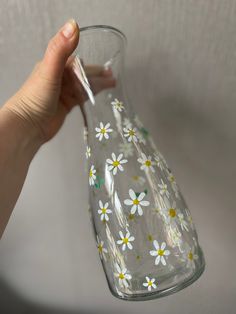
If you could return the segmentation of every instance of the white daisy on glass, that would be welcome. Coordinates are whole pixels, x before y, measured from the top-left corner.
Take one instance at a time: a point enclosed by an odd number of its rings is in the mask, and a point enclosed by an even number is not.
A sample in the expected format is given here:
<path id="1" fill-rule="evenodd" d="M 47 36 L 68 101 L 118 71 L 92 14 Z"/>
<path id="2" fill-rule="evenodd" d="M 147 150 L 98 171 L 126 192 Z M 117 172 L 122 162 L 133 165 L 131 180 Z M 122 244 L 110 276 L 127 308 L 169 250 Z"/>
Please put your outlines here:
<path id="1" fill-rule="evenodd" d="M 167 223 L 169 223 L 176 220 L 178 211 L 176 207 L 176 203 L 174 200 L 171 204 L 168 198 L 166 197 L 164 197 L 165 209 L 161 212 L 165 213 L 165 218 Z"/>
<path id="2" fill-rule="evenodd" d="M 131 123 L 130 125 L 128 125 L 124 128 L 123 129 L 125 138 L 126 136 L 129 143 L 130 142 L 132 142 L 130 141 L 136 142 L 138 141 L 137 132 L 137 128 L 133 127 L 132 127 Z"/>
<path id="3" fill-rule="evenodd" d="M 103 204 L 101 200 L 99 200 L 99 205 L 100 209 L 98 210 L 98 214 L 101 215 L 101 221 L 109 221 L 109 217 L 108 215 L 112 213 L 112 210 L 110 209 L 108 209 L 108 205 L 109 205 L 107 201 L 103 206 Z"/>
<path id="4" fill-rule="evenodd" d="M 160 189 L 160 194 L 166 196 L 168 199 L 170 195 L 170 194 L 167 188 L 167 186 L 163 181 L 161 178 L 161 184 L 158 184 L 158 185 Z"/>
<path id="5" fill-rule="evenodd" d="M 188 224 L 186 220 L 184 219 L 184 215 L 181 213 L 179 213 L 178 216 L 179 222 L 182 229 L 183 230 L 189 231 L 188 228 Z"/>
<path id="6" fill-rule="evenodd" d="M 195 227 L 193 221 L 193 219 L 188 209 L 186 207 L 185 211 L 187 218 L 187 222 L 188 220 L 189 225 L 191 228 L 192 229 L 196 228 Z"/>
<path id="7" fill-rule="evenodd" d="M 119 146 L 119 151 L 124 154 L 124 158 L 125 157 L 133 156 L 134 148 L 133 150 L 133 145 L 130 143 L 126 142 L 124 143 L 120 143 Z"/>
<path id="8" fill-rule="evenodd" d="M 150 251 L 150 255 L 156 257 L 155 261 L 155 265 L 158 265 L 161 261 L 161 264 L 165 266 L 166 264 L 166 262 L 165 257 L 170 255 L 170 251 L 166 249 L 166 243 L 164 242 L 162 242 L 161 247 L 156 239 L 155 241 L 154 239 L 153 243 L 155 250 Z"/>
<path id="9" fill-rule="evenodd" d="M 122 112 L 122 111 L 124 108 L 123 102 L 119 101 L 116 97 L 114 100 L 114 101 L 111 102 L 111 103 L 113 107 L 114 108 L 120 112 Z"/>
<path id="10" fill-rule="evenodd" d="M 101 255 L 105 254 L 103 253 L 107 254 L 108 252 L 106 248 L 104 246 L 104 241 L 100 241 L 97 245 L 98 250 Z"/>
<path id="11" fill-rule="evenodd" d="M 124 126 L 127 127 L 132 125 L 131 121 L 127 118 L 124 118 L 123 123 Z"/>
<path id="12" fill-rule="evenodd" d="M 108 170 L 111 171 L 112 171 L 113 175 L 116 175 L 117 173 L 117 169 L 119 169 L 121 171 L 125 170 L 124 169 L 122 165 L 123 164 L 128 162 L 128 160 L 124 159 L 122 159 L 123 155 L 122 153 L 118 155 L 118 157 L 117 158 L 114 152 L 113 151 L 112 156 L 111 154 L 112 159 L 107 159 L 106 161 L 108 165 Z"/>
<path id="13" fill-rule="evenodd" d="M 128 281 L 132 279 L 132 277 L 128 272 L 126 268 L 122 268 L 116 263 L 115 262 L 116 271 L 115 275 L 119 280 L 119 285 L 123 287 L 128 287 Z"/>
<path id="14" fill-rule="evenodd" d="M 137 161 L 142 164 L 141 165 L 140 169 L 142 170 L 145 170 L 146 171 L 150 169 L 153 172 L 155 172 L 154 166 L 153 168 L 154 162 L 152 161 L 152 157 L 150 156 L 147 157 L 144 153 L 141 153 L 141 156 Z"/>
<path id="15" fill-rule="evenodd" d="M 143 186 L 146 181 L 144 177 L 137 175 L 133 176 L 131 178 L 133 181 L 135 185 L 139 186 Z"/>
<path id="16" fill-rule="evenodd" d="M 86 146 L 86 157 L 88 160 L 91 156 L 91 148 L 88 146 Z"/>
<path id="17" fill-rule="evenodd" d="M 187 259 L 187 267 L 194 267 L 195 265 L 195 260 L 199 259 L 198 258 L 198 256 L 199 255 L 195 254 L 195 249 L 193 248 L 189 250 L 188 250 L 185 255 L 185 256 Z"/>
<path id="18" fill-rule="evenodd" d="M 147 287 L 148 291 L 151 291 L 153 287 L 154 290 L 155 288 L 156 290 L 157 286 L 154 282 L 155 282 L 155 278 L 150 279 L 150 278 L 146 276 L 145 279 L 146 277 L 146 282 L 143 283 L 143 286 L 146 287 Z"/>
<path id="19" fill-rule="evenodd" d="M 175 195 L 178 199 L 179 197 L 179 192 L 177 184 L 175 180 L 175 178 L 173 174 L 169 171 L 168 175 L 168 179 L 171 184 L 172 188 L 175 193 Z"/>
<path id="20" fill-rule="evenodd" d="M 107 123 L 105 126 L 101 121 L 100 123 L 100 127 L 96 127 L 95 129 L 97 133 L 95 137 L 99 139 L 100 142 L 103 138 L 104 137 L 105 139 L 109 139 L 109 133 L 113 131 L 114 130 L 110 128 L 110 123 Z"/>
<path id="21" fill-rule="evenodd" d="M 124 235 L 122 231 L 119 232 L 119 233 L 121 240 L 119 240 L 118 239 L 117 244 L 122 245 L 122 250 L 125 251 L 126 247 L 127 246 L 131 251 L 133 247 L 131 243 L 129 242 L 133 242 L 135 240 L 134 236 L 131 236 L 129 231 L 127 231 L 125 235 Z"/>
<path id="22" fill-rule="evenodd" d="M 95 172 L 96 174 L 96 170 L 94 166 L 95 165 L 92 165 L 89 172 L 89 185 L 92 186 L 95 184 L 96 177 Z"/>
<path id="23" fill-rule="evenodd" d="M 129 195 L 131 199 L 128 199 L 124 200 L 124 204 L 129 206 L 133 206 L 131 208 L 131 214 L 135 214 L 136 211 L 138 211 L 138 215 L 142 216 L 143 215 L 143 211 L 141 206 L 149 206 L 150 202 L 148 201 L 143 200 L 146 194 L 143 192 L 138 195 L 140 196 L 136 196 L 135 192 L 131 189 L 129 189 Z"/>

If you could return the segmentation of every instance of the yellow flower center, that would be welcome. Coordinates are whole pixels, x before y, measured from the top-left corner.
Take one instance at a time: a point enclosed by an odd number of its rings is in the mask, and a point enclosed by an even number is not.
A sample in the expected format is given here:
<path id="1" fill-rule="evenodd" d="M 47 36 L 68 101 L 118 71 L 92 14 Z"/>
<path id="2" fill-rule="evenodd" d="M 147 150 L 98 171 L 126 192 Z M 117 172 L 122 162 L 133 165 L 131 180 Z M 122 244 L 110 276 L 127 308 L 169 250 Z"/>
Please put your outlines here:
<path id="1" fill-rule="evenodd" d="M 123 273 L 120 273 L 119 275 L 119 279 L 123 280 L 125 277 Z"/>
<path id="2" fill-rule="evenodd" d="M 151 166 L 151 161 L 150 160 L 146 160 L 145 163 L 146 166 L 149 167 Z"/>
<path id="3" fill-rule="evenodd" d="M 91 171 L 90 169 L 89 176 L 90 177 L 94 176 L 93 175 L 92 169 Z"/>
<path id="4" fill-rule="evenodd" d="M 134 199 L 136 200 L 133 200 L 133 204 L 135 205 L 139 205 L 139 203 L 140 203 L 138 199 Z"/>
<path id="5" fill-rule="evenodd" d="M 106 132 L 106 129 L 104 128 L 102 128 L 100 132 L 103 134 L 107 133 Z"/>
<path id="6" fill-rule="evenodd" d="M 113 162 L 113 166 L 116 167 L 118 167 L 120 164 L 120 162 L 116 160 L 116 161 Z"/>
<path id="7" fill-rule="evenodd" d="M 106 214 L 107 209 L 105 208 L 100 209 L 102 210 L 102 214 Z"/>
<path id="8" fill-rule="evenodd" d="M 165 251 L 160 249 L 157 251 L 158 255 L 163 256 Z"/>
<path id="9" fill-rule="evenodd" d="M 134 219 L 134 214 L 129 214 L 129 219 L 132 220 Z"/>
<path id="10" fill-rule="evenodd" d="M 150 280 L 148 283 L 148 286 L 152 286 L 152 282 Z"/>
<path id="11" fill-rule="evenodd" d="M 176 216 L 176 210 L 174 208 L 170 208 L 169 211 L 169 215 L 172 219 L 173 218 Z"/>
<path id="12" fill-rule="evenodd" d="M 126 237 L 124 238 L 123 239 L 123 243 L 127 244 L 129 241 L 130 240 Z"/>
<path id="13" fill-rule="evenodd" d="M 170 182 L 173 182 L 171 183 L 175 182 L 175 179 L 173 175 L 172 174 L 169 178 Z"/>
<path id="14" fill-rule="evenodd" d="M 193 253 L 191 252 L 189 252 L 188 256 L 189 260 L 193 260 Z"/>
<path id="15" fill-rule="evenodd" d="M 151 234 L 149 234 L 147 238 L 148 238 L 149 241 L 153 241 L 153 238 Z"/>
<path id="16" fill-rule="evenodd" d="M 102 253 L 103 249 L 102 245 L 100 244 L 99 243 L 98 248 L 99 253 Z"/>
<path id="17" fill-rule="evenodd" d="M 130 136 L 134 136 L 135 134 L 136 133 L 132 130 L 129 130 L 129 134 Z"/>

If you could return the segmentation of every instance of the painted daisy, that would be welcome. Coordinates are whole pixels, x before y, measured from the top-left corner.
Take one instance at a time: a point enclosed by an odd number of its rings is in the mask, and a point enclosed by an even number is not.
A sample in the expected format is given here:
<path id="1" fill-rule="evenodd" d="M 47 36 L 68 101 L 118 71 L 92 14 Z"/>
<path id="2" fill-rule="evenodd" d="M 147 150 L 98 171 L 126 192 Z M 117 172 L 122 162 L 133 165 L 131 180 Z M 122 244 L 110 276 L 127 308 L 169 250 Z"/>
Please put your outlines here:
<path id="1" fill-rule="evenodd" d="M 178 216 L 179 222 L 182 229 L 183 230 L 189 231 L 188 228 L 188 224 L 186 220 L 184 219 L 184 215 L 181 213 L 179 213 Z"/>
<path id="2" fill-rule="evenodd" d="M 134 148 L 133 150 L 133 145 L 130 143 L 126 142 L 124 143 L 120 143 L 119 146 L 119 151 L 124 154 L 124 158 L 125 157 L 133 156 Z"/>
<path id="3" fill-rule="evenodd" d="M 119 240 L 118 239 L 117 244 L 122 245 L 122 250 L 125 251 L 126 247 L 127 246 L 131 251 L 133 247 L 131 243 L 129 243 L 135 240 L 134 236 L 131 236 L 129 231 L 127 231 L 125 237 L 122 231 L 119 232 L 119 233 L 121 240 Z"/>
<path id="4" fill-rule="evenodd" d="M 120 169 L 118 170 L 123 171 L 124 169 L 122 165 L 123 164 L 128 162 L 128 160 L 124 159 L 122 159 L 123 155 L 122 153 L 118 155 L 117 159 L 116 156 L 113 152 L 112 154 L 112 159 L 107 159 L 106 161 L 108 164 L 108 170 L 111 171 L 112 171 L 113 175 L 116 175 L 117 173 L 117 169 Z"/>
<path id="5" fill-rule="evenodd" d="M 119 101 L 116 97 L 114 100 L 114 101 L 111 102 L 111 104 L 113 107 L 114 108 L 120 112 L 122 112 L 122 111 L 124 108 L 123 102 Z"/>
<path id="6" fill-rule="evenodd" d="M 132 142 L 130 141 L 136 142 L 138 141 L 137 132 L 137 128 L 133 127 L 132 127 L 131 123 L 130 125 L 128 125 L 124 128 L 123 129 L 125 138 L 126 136 L 129 143 L 130 142 Z"/>
<path id="7" fill-rule="evenodd" d="M 104 241 L 100 241 L 97 246 L 98 248 L 98 250 L 100 254 L 104 253 L 108 253 L 107 249 L 104 247 Z"/>
<path id="8" fill-rule="evenodd" d="M 99 139 L 100 142 L 103 138 L 104 137 L 105 139 L 109 139 L 109 133 L 113 131 L 110 127 L 110 123 L 107 123 L 105 126 L 101 121 L 100 123 L 100 127 L 96 127 L 95 129 L 97 133 L 95 137 Z"/>
<path id="9" fill-rule="evenodd" d="M 92 165 L 89 172 L 89 185 L 92 186 L 95 184 L 96 177 L 95 172 L 96 174 L 96 170 L 94 166 L 95 165 Z"/>
<path id="10" fill-rule="evenodd" d="M 152 161 L 152 157 L 150 156 L 147 157 L 144 153 L 141 153 L 141 156 L 137 161 L 142 164 L 141 165 L 140 169 L 142 170 L 145 170 L 146 171 L 150 169 L 153 172 L 155 172 L 154 166 L 153 168 L 154 162 Z"/>
<path id="11" fill-rule="evenodd" d="M 108 209 L 108 202 L 107 202 L 103 205 L 102 201 L 100 199 L 99 201 L 99 205 L 100 209 L 98 210 L 98 214 L 102 215 L 101 216 L 101 221 L 109 221 L 109 216 L 107 215 L 112 213 L 112 210 Z"/>
<path id="12" fill-rule="evenodd" d="M 199 259 L 198 258 L 198 256 L 199 255 L 195 254 L 195 249 L 193 248 L 189 250 L 188 250 L 185 255 L 186 258 L 187 256 L 187 267 L 194 267 L 195 265 L 195 260 Z"/>
<path id="13" fill-rule="evenodd" d="M 86 157 L 88 160 L 91 156 L 91 149 L 88 145 L 86 148 Z"/>
<path id="14" fill-rule="evenodd" d="M 133 214 L 137 211 L 138 211 L 138 215 L 142 216 L 143 215 L 143 211 L 141 206 L 149 206 L 150 202 L 148 201 L 143 200 L 146 194 L 144 192 L 140 193 L 138 197 L 136 196 L 135 192 L 131 189 L 129 189 L 129 195 L 131 199 L 128 199 L 124 200 L 124 204 L 129 206 L 133 206 L 131 208 L 131 214 Z"/>
<path id="15" fill-rule="evenodd" d="M 165 267 L 166 263 L 165 256 L 169 256 L 170 255 L 170 251 L 165 249 L 166 247 L 166 243 L 164 242 L 163 241 L 160 247 L 158 241 L 154 240 L 153 243 L 155 250 L 150 251 L 150 255 L 152 256 L 156 256 L 155 263 L 155 265 L 157 265 L 161 262 Z"/>
<path id="16" fill-rule="evenodd" d="M 135 185 L 139 186 L 143 186 L 146 181 L 144 177 L 137 175 L 133 176 L 131 178 L 133 181 Z"/>
<path id="17" fill-rule="evenodd" d="M 175 180 L 175 178 L 173 174 L 169 171 L 168 175 L 168 179 L 171 185 L 174 192 L 175 192 L 175 195 L 178 199 L 179 197 L 179 192 L 177 184 Z"/>
<path id="18" fill-rule="evenodd" d="M 160 194 L 168 197 L 166 198 L 169 198 L 170 194 L 167 188 L 167 186 L 163 181 L 161 178 L 161 184 L 158 184 L 158 185 L 160 189 Z"/>
<path id="19" fill-rule="evenodd" d="M 98 251 L 101 257 L 103 257 L 105 261 L 107 260 L 106 255 L 108 252 L 106 248 L 104 247 L 104 243 L 103 241 L 99 241 L 97 245 Z"/>
<path id="20" fill-rule="evenodd" d="M 166 197 L 164 197 L 165 208 L 163 209 L 163 213 L 165 213 L 165 218 L 167 223 L 169 223 L 175 220 L 176 220 L 178 212 L 177 208 L 176 207 L 176 203 L 174 200 L 171 204 L 168 198 Z"/>
<path id="21" fill-rule="evenodd" d="M 143 283 L 143 286 L 148 288 L 148 291 L 151 291 L 153 287 L 154 290 L 155 288 L 156 290 L 157 286 L 154 282 L 155 282 L 155 278 L 150 279 L 150 278 L 146 276 L 146 282 Z"/>
<path id="22" fill-rule="evenodd" d="M 185 209 L 185 214 L 186 212 L 188 222 L 191 228 L 194 229 L 195 228 L 192 217 L 188 209 Z"/>
<path id="23" fill-rule="evenodd" d="M 117 273 L 115 273 L 115 275 L 119 280 L 119 282 L 120 286 L 125 287 L 127 288 L 128 286 L 128 281 L 126 280 L 131 280 L 132 278 L 132 276 L 131 275 L 126 272 L 128 272 L 126 268 L 121 268 L 116 262 L 115 265 Z"/>

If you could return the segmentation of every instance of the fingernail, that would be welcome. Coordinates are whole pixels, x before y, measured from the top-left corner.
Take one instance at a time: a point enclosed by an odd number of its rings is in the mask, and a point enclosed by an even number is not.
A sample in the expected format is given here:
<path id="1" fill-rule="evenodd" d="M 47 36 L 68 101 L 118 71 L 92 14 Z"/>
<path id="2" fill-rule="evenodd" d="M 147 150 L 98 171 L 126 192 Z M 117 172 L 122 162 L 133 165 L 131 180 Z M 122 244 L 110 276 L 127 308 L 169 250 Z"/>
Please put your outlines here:
<path id="1" fill-rule="evenodd" d="M 70 19 L 62 28 L 62 32 L 65 37 L 68 38 L 68 39 L 72 37 L 76 29 L 76 27 L 77 25 L 75 20 L 74 19 Z"/>

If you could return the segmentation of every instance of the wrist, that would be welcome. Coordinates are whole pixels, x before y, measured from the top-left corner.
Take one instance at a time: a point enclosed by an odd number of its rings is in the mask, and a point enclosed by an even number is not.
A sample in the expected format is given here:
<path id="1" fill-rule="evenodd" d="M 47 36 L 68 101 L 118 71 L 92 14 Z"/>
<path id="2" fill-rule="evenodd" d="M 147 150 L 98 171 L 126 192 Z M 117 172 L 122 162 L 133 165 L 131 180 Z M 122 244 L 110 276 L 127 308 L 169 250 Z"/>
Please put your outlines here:
<path id="1" fill-rule="evenodd" d="M 7 102 L 0 110 L 0 141 L 4 141 L 4 146 L 8 146 L 8 150 L 10 149 L 13 153 L 19 154 L 18 157 L 22 156 L 30 161 L 43 143 L 42 137 L 39 131 L 35 127 L 35 126 L 21 116 L 10 107 Z"/>

